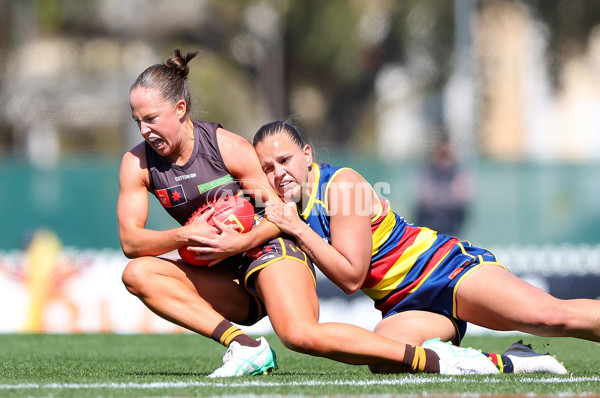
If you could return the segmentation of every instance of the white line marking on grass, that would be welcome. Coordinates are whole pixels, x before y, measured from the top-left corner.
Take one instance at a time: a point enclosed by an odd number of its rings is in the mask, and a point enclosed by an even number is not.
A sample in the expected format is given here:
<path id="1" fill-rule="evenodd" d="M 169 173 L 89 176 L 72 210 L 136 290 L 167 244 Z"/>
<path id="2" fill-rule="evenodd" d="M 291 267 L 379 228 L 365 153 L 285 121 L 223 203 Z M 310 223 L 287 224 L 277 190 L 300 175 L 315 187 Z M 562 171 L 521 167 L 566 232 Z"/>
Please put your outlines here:
<path id="1" fill-rule="evenodd" d="M 25 384 L 0 384 L 0 390 L 25 390 L 58 389 L 76 390 L 83 389 L 153 389 L 201 387 L 223 387 L 227 388 L 250 387 L 267 387 L 328 386 L 332 385 L 345 386 L 397 385 L 461 382 L 484 384 L 505 382 L 499 378 L 489 378 L 478 380 L 474 380 L 464 377 L 451 377 L 439 379 L 408 377 L 406 378 L 375 380 L 351 381 L 318 381 L 284 382 L 247 381 L 234 383 L 204 382 L 197 381 L 138 383 L 60 383 L 38 384 L 31 383 Z M 600 382 L 600 377 L 551 377 L 547 378 L 523 378 L 520 382 L 527 383 L 540 384 L 596 382 Z"/>

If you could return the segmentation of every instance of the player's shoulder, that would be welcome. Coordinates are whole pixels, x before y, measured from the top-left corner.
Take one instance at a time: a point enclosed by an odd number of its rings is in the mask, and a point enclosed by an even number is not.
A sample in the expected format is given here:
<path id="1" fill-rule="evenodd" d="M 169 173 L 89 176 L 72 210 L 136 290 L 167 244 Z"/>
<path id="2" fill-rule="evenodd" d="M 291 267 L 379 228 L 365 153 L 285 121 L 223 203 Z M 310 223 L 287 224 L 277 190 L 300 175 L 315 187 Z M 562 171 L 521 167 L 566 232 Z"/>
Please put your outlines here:
<path id="1" fill-rule="evenodd" d="M 146 143 L 147 142 L 143 141 L 136 145 L 131 149 L 124 154 L 122 158 L 135 157 L 141 158 L 140 157 L 146 158 L 146 154 L 145 147 Z"/>
<path id="2" fill-rule="evenodd" d="M 241 136 L 225 129 L 220 126 L 217 130 L 217 140 L 221 154 L 225 159 L 224 160 L 231 162 L 242 162 L 248 159 L 248 157 L 255 158 L 256 154 L 252 145 L 248 140 Z"/>
<path id="3" fill-rule="evenodd" d="M 125 153 L 122 157 L 121 163 L 121 167 L 136 168 L 146 168 L 147 160 L 146 158 L 145 141 L 143 141 L 135 146 L 130 150 Z"/>
<path id="4" fill-rule="evenodd" d="M 148 181 L 147 162 L 145 146 L 145 141 L 143 141 L 124 154 L 121 161 L 120 174 L 120 178 L 130 180 L 133 178 L 142 180 L 146 185 Z"/>
<path id="5" fill-rule="evenodd" d="M 341 182 L 347 182 L 351 183 L 364 182 L 366 181 L 357 171 L 349 167 L 338 167 L 333 173 L 329 181 L 334 181 L 338 183 Z"/>
<path id="6" fill-rule="evenodd" d="M 252 146 L 248 140 L 240 135 L 230 131 L 220 126 L 216 128 L 217 136 L 218 141 L 226 141 L 232 145 L 241 146 Z"/>
<path id="7" fill-rule="evenodd" d="M 331 204 L 330 200 L 337 201 L 345 201 L 348 194 L 355 195 L 351 193 L 366 189 L 370 190 L 370 185 L 355 169 L 344 167 L 336 168 L 330 176 L 326 184 L 324 186 L 324 194 L 330 204 Z"/>

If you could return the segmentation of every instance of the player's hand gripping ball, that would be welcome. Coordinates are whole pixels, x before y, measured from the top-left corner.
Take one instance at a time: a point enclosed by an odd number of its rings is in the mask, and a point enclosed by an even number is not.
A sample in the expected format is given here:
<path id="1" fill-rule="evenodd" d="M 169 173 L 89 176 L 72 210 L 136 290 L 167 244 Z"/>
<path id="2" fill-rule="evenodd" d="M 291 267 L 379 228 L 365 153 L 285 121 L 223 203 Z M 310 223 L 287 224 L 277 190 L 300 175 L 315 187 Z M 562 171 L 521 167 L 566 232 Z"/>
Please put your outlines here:
<path id="1" fill-rule="evenodd" d="M 247 200 L 241 197 L 235 196 L 227 196 L 206 204 L 192 214 L 186 223 L 186 225 L 190 223 L 200 216 L 210 208 L 214 208 L 214 213 L 207 221 L 210 225 L 215 226 L 214 219 L 226 225 L 238 226 L 238 232 L 243 233 L 247 232 L 253 227 L 255 212 L 253 205 Z M 178 249 L 180 257 L 186 262 L 193 265 L 207 265 L 210 261 L 204 260 L 196 259 L 196 253 L 187 249 L 189 245 L 184 245 Z"/>

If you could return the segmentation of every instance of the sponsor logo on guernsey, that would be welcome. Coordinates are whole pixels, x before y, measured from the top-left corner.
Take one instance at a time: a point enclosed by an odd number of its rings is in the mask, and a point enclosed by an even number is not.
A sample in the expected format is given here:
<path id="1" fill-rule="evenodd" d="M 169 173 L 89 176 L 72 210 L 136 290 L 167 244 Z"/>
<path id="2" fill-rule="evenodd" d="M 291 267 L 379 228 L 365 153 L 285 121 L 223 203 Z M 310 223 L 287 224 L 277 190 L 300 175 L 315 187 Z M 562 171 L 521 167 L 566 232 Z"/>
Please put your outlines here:
<path id="1" fill-rule="evenodd" d="M 163 207 L 172 207 L 180 205 L 186 203 L 187 201 L 182 185 L 178 185 L 164 189 L 155 190 L 156 195 Z"/>
<path id="2" fill-rule="evenodd" d="M 233 182 L 233 180 L 232 176 L 228 174 L 229 175 L 227 175 L 215 180 L 201 184 L 197 186 L 200 193 L 201 194 L 202 194 L 216 187 L 229 183 Z"/>
<path id="3" fill-rule="evenodd" d="M 175 176 L 175 181 L 179 182 L 180 181 L 189 179 L 194 178 L 197 176 L 196 173 L 189 173 L 191 174 L 187 174 L 179 176 Z"/>

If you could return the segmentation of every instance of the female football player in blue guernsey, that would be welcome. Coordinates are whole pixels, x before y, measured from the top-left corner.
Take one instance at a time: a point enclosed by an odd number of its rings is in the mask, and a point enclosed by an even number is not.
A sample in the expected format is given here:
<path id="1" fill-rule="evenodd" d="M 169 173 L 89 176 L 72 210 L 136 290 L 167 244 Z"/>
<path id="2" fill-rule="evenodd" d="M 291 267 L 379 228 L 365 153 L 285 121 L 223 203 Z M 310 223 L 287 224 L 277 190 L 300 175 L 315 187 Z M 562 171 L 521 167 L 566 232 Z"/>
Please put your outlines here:
<path id="1" fill-rule="evenodd" d="M 251 143 L 215 124 L 190 119 L 190 96 L 187 78 L 189 71 L 188 63 L 197 53 L 182 54 L 177 49 L 165 63 L 153 65 L 140 74 L 130 89 L 130 104 L 133 118 L 138 124 L 143 141 L 123 156 L 120 169 L 117 214 L 120 241 L 124 254 L 131 259 L 121 277 L 129 292 L 135 295 L 153 312 L 167 320 L 227 346 L 222 366 L 209 376 L 220 377 L 267 373 L 276 366 L 276 358 L 265 338 L 252 339 L 231 322 L 249 326 L 268 314 L 272 325 L 279 338 L 290 349 L 351 364 L 378 366 L 398 371 L 437 372 L 444 374 L 484 374 L 511 371 L 547 370 L 535 364 L 532 369 L 528 358 L 483 354 L 476 350 L 457 347 L 434 340 L 422 346 L 408 345 L 350 324 L 318 322 L 319 307 L 312 264 L 292 240 L 279 237 L 280 231 L 275 225 L 265 220 L 244 235 L 221 223 L 214 227 L 207 223 L 210 212 L 186 225 L 189 216 L 202 205 L 224 193 L 233 195 L 245 192 L 262 202 L 281 200 L 269 185 Z M 166 231 L 147 228 L 149 193 L 157 197 L 163 208 L 182 225 Z M 168 255 L 183 245 L 200 254 L 198 258 L 211 261 L 209 266 L 194 266 Z M 507 363 L 505 367 L 492 363 L 488 357 Z"/>
<path id="2" fill-rule="evenodd" d="M 543 336 L 568 336 L 600 341 L 600 301 L 586 299 L 560 300 L 514 276 L 500 265 L 492 253 L 452 237 L 441 235 L 430 229 L 410 224 L 393 212 L 387 200 L 377 195 L 371 186 L 353 169 L 314 163 L 311 146 L 305 144 L 297 129 L 289 123 L 278 121 L 260 127 L 253 140 L 261 165 L 271 185 L 283 200 L 267 204 L 266 217 L 284 232 L 295 237 L 299 245 L 322 272 L 348 294 L 361 290 L 375 302 L 375 307 L 382 312 L 383 318 L 375 329 L 376 333 L 396 340 L 418 345 L 433 337 L 459 344 L 466 330 L 466 322 L 497 330 L 516 330 Z"/>

